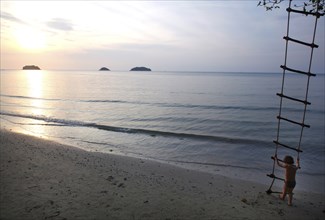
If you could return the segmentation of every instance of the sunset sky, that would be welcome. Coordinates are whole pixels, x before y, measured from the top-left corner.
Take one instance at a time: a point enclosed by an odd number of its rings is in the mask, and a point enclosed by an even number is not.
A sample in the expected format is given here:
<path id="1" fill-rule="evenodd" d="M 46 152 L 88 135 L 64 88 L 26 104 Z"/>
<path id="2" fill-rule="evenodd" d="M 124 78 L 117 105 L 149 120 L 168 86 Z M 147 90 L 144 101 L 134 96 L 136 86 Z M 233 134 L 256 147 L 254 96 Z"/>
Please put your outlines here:
<path id="1" fill-rule="evenodd" d="M 34 64 L 39 66 L 43 69 L 84 70 L 96 70 L 105 65 L 112 70 L 128 70 L 135 66 L 145 66 L 157 71 L 228 71 L 281 72 L 280 66 L 284 61 L 285 41 L 281 38 L 286 34 L 287 2 L 282 3 L 280 9 L 267 12 L 261 7 L 257 7 L 258 1 L 125 1 L 11 1 L 1 0 L 1 69 L 20 69 L 27 64 Z M 314 17 L 301 15 L 292 17 L 292 37 L 311 42 Z M 312 71 L 318 73 L 324 73 L 325 41 L 324 16 L 319 21 L 316 39 L 316 43 L 321 46 L 315 52 Z M 288 64 L 293 68 L 307 70 L 310 53 L 310 49 L 292 44 L 289 48 L 289 57 Z"/>

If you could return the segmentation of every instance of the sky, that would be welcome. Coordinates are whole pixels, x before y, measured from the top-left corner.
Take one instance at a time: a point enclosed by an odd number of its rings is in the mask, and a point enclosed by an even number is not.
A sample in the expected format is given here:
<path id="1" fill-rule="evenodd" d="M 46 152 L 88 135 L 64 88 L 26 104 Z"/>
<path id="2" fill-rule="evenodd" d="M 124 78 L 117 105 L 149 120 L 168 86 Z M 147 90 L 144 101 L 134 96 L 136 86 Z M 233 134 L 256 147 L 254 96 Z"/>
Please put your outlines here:
<path id="1" fill-rule="evenodd" d="M 285 42 L 282 38 L 286 35 L 287 17 L 287 2 L 283 2 L 280 9 L 266 12 L 263 7 L 257 7 L 258 1 L 253 0 L 231 1 L 184 1 L 180 0 L 150 1 L 26 1 L 1 0 L 1 69 L 20 69 L 25 65 L 33 64 L 38 65 L 41 69 L 56 70 L 97 70 L 104 66 L 112 70 L 121 71 L 126 71 L 136 66 L 146 66 L 155 71 L 215 71 L 244 72 L 282 72 L 279 66 L 284 63 Z M 310 16 L 293 16 L 290 28 L 291 37 L 312 42 L 314 18 Z M 325 73 L 325 31 L 324 16 L 319 20 L 316 38 L 316 42 L 320 47 L 314 51 L 312 72 L 319 73 Z M 290 43 L 288 53 L 288 66 L 307 71 L 310 57 L 310 48 Z"/>

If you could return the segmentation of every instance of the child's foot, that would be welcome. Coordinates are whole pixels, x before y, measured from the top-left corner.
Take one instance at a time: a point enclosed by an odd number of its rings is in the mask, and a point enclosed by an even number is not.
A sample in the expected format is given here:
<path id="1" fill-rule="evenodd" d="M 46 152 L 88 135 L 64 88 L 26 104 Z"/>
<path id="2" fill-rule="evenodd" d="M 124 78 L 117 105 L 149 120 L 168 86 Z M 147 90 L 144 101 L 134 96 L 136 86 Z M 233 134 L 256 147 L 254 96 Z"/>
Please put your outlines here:
<path id="1" fill-rule="evenodd" d="M 282 200 L 284 200 L 284 198 L 280 193 L 279 198 Z"/>

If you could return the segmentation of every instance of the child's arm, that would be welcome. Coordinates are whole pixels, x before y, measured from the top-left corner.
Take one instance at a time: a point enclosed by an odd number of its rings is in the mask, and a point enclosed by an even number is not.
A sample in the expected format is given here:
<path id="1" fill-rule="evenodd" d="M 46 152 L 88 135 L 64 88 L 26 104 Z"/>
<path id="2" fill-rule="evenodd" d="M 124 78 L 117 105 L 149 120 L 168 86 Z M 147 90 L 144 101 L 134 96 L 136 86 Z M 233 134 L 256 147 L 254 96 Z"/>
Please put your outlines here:
<path id="1" fill-rule="evenodd" d="M 298 156 L 296 163 L 298 169 L 300 169 L 300 161 Z"/>
<path id="2" fill-rule="evenodd" d="M 281 168 L 286 168 L 286 166 L 284 164 L 280 163 L 278 157 L 277 159 L 277 155 L 276 154 L 275 158 L 277 162 L 278 166 L 283 167 Z"/>

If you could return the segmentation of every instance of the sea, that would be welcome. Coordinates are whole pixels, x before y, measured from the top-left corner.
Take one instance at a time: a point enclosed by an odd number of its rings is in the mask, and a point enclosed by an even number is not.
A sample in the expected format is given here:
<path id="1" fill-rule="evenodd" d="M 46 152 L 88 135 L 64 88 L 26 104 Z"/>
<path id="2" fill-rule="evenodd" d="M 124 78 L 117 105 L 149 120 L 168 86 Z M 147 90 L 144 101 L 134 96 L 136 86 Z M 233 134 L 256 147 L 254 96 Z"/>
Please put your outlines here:
<path id="1" fill-rule="evenodd" d="M 281 92 L 282 73 L 242 72 L 170 72 L 96 71 L 75 71 L 19 70 L 1 70 L 0 111 L 1 128 L 40 137 L 80 148 L 88 151 L 107 153 L 152 160 L 185 168 L 266 184 L 266 191 L 273 180 L 266 174 L 273 174 L 283 178 L 283 169 L 275 166 L 272 157 L 276 152 L 279 158 L 290 155 L 296 159 L 298 155 L 296 151 L 277 146 L 272 142 L 278 138 L 278 120 L 280 97 L 275 94 Z M 305 121 L 311 128 L 304 128 L 301 137 L 301 126 L 281 121 L 279 132 L 280 141 L 295 148 L 300 145 L 302 151 L 299 155 L 301 169 L 297 173 L 297 184 L 296 189 L 324 194 L 325 176 L 325 90 L 325 74 L 320 74 L 309 79 L 308 100 L 312 104 L 307 106 Z M 308 77 L 295 74 L 286 73 L 283 94 L 305 100 Z M 281 114 L 284 117 L 301 122 L 304 116 L 304 104 L 283 99 Z M 275 190 L 281 188 L 284 182 L 276 180 L 273 186 Z"/>

